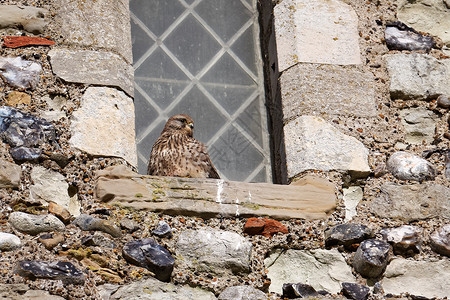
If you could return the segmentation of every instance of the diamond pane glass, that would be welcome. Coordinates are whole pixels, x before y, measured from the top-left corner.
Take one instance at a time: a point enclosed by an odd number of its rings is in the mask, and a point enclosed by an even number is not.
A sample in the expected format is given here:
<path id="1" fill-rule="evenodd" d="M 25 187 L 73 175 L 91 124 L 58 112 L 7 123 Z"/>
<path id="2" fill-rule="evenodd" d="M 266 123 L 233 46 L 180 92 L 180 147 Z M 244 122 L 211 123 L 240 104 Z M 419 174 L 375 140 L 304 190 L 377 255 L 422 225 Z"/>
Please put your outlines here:
<path id="1" fill-rule="evenodd" d="M 222 179 L 259 182 L 271 182 L 270 152 L 268 138 L 262 70 L 259 43 L 259 30 L 256 0 L 130 0 L 132 36 L 136 87 L 135 97 L 138 158 L 139 171 L 145 175 L 150 152 L 166 121 L 170 116 L 181 113 L 188 114 L 195 120 L 194 137 L 207 145 L 212 160 L 219 172 Z"/>

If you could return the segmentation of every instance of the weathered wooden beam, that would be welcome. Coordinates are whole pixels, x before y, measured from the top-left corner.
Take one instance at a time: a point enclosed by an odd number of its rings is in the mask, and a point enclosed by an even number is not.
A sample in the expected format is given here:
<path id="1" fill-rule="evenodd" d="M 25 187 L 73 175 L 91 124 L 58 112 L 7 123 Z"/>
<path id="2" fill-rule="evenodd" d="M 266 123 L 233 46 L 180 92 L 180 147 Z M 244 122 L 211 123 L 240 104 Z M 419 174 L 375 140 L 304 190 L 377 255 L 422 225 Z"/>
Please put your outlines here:
<path id="1" fill-rule="evenodd" d="M 335 189 L 333 184 L 324 179 L 315 177 L 303 179 L 295 185 L 278 185 L 263 183 L 249 183 L 228 181 L 212 179 L 204 179 L 169 177 L 145 176 L 134 173 L 122 166 L 108 168 L 97 175 L 96 195 L 99 200 L 109 203 L 137 209 L 141 209 L 175 215 L 189 215 L 203 217 L 236 217 L 267 216 L 277 219 L 288 219 L 292 218 L 313 219 L 324 218 L 335 209 L 336 203 Z"/>

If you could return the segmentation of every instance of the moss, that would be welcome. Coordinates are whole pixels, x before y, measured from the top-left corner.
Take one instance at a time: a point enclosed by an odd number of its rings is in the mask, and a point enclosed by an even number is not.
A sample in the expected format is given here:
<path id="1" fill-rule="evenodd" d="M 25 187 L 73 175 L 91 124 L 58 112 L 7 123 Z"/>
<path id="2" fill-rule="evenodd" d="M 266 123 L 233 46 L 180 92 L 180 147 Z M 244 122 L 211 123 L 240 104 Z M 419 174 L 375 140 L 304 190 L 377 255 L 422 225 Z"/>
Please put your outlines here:
<path id="1" fill-rule="evenodd" d="M 143 198 L 143 194 L 141 193 L 137 193 L 137 195 L 136 193 L 134 197 L 137 198 Z"/>
<path id="2" fill-rule="evenodd" d="M 260 205 L 252 203 L 245 202 L 240 204 L 242 205 L 242 206 L 249 209 L 255 210 L 259 210 L 261 207 Z"/>

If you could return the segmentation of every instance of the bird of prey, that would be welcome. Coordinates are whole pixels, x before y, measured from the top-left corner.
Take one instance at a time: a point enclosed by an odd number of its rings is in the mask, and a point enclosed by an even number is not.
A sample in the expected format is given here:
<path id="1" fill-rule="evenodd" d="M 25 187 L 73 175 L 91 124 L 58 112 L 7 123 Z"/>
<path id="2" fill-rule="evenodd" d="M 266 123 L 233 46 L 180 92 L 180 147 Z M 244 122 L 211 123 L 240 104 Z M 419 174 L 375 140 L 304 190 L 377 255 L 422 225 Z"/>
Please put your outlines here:
<path id="1" fill-rule="evenodd" d="M 190 116 L 184 114 L 181 114 L 170 117 L 161 133 L 153 147 L 150 155 L 147 173 L 150 175 L 163 176 L 189 177 L 194 178 L 220 178 L 210 159 L 206 146 L 202 143 L 196 140 L 193 136 L 194 122 Z"/>

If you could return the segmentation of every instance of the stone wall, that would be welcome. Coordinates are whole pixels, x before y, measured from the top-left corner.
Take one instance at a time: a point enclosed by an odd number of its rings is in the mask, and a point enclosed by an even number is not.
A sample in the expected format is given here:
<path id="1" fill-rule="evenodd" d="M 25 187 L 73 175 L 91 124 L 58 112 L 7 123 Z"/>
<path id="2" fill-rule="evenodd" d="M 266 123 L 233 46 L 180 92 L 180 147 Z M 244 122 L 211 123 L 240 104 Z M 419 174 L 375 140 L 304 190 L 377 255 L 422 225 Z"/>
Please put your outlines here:
<path id="1" fill-rule="evenodd" d="M 450 3 L 445 0 L 420 1 L 306 0 L 259 1 L 261 30 L 275 174 L 277 181 L 293 185 L 286 189 L 226 183 L 222 181 L 158 180 L 131 173 L 136 163 L 133 98 L 133 76 L 128 1 L 6 0 L 0 2 L 0 34 L 3 40 L 0 50 L 0 127 L 2 141 L 0 145 L 0 296 L 12 299 L 130 299 L 145 295 L 150 299 L 272 299 L 304 297 L 366 299 L 404 298 L 442 298 L 450 296 L 450 183 L 450 135 L 449 131 L 450 43 L 449 37 Z M 317 197 L 327 200 L 319 207 L 310 207 Z M 254 210 L 258 218 L 238 217 L 243 211 L 249 217 Z M 314 214 L 304 214 L 305 202 Z M 279 214 L 280 206 L 289 212 Z"/>

